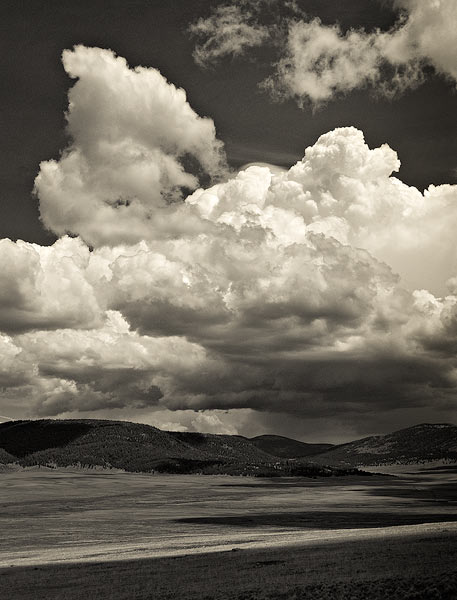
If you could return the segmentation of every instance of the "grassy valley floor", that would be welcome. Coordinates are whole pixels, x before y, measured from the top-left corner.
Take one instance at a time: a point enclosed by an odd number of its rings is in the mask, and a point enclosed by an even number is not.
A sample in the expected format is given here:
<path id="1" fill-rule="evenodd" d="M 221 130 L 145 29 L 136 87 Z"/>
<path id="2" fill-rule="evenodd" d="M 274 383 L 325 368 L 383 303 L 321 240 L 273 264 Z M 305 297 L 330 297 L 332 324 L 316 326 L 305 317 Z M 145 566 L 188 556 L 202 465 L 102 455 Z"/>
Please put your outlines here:
<path id="1" fill-rule="evenodd" d="M 393 477 L 382 476 L 315 479 L 289 478 L 269 479 L 217 476 L 174 476 L 64 470 L 33 470 L 0 474 L 0 598 L 10 600 L 158 600 L 162 599 L 237 600 L 283 599 L 342 600 L 440 600 L 457 599 L 457 492 L 455 468 L 412 470 Z"/>

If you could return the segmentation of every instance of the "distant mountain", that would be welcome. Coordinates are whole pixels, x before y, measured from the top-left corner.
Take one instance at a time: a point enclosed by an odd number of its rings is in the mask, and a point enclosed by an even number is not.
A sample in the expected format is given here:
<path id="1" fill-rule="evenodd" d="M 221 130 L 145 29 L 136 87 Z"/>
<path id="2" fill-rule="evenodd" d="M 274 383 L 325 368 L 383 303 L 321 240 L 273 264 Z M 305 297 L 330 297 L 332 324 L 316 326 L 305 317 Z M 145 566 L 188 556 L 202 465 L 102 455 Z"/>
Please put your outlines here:
<path id="1" fill-rule="evenodd" d="M 261 450 L 247 438 L 237 436 L 196 433 L 166 432 L 151 426 L 120 421 L 96 420 L 33 420 L 0 423 L 0 448 L 3 453 L 0 462 L 15 462 L 24 467 L 36 465 L 53 466 L 99 466 L 137 472 L 190 473 L 194 472 L 263 475 L 268 476 L 277 475 L 326 476 L 352 473 L 357 474 L 353 468 L 348 471 L 316 465 L 290 463 Z"/>
<path id="2" fill-rule="evenodd" d="M 289 459 L 294 458 L 307 457 L 322 453 L 334 447 L 334 444 L 315 444 L 302 442 L 282 436 L 274 435 L 261 435 L 250 439 L 250 440 L 256 447 L 265 452 L 278 457 Z"/>
<path id="3" fill-rule="evenodd" d="M 329 450 L 312 457 L 313 463 L 349 467 L 376 465 L 421 463 L 439 460 L 457 461 L 457 426 L 450 424 L 421 424 L 388 434 L 368 437 L 333 447 Z"/>

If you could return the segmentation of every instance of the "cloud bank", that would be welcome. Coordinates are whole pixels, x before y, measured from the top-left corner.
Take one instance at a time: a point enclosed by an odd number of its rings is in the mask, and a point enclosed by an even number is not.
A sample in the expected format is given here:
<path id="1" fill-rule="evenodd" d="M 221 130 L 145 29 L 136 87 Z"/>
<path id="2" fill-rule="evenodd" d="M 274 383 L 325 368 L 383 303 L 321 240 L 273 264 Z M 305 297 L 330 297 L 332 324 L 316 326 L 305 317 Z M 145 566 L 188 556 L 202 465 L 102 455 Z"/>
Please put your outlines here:
<path id="1" fill-rule="evenodd" d="M 243 2 L 238 5 L 219 6 L 207 19 L 200 19 L 193 27 L 205 41 L 195 48 L 195 58 L 200 65 L 206 66 L 220 60 L 223 56 L 236 56 L 245 53 L 249 47 L 267 42 L 277 46 L 279 57 L 274 67 L 274 73 L 261 84 L 277 98 L 294 98 L 301 106 L 305 101 L 317 105 L 358 88 L 369 86 L 389 96 L 414 88 L 424 80 L 424 67 L 430 67 L 453 83 L 457 83 L 457 31 L 455 27 L 457 20 L 457 6 L 454 0 L 434 0 L 426 3 L 421 0 L 394 0 L 393 5 L 400 14 L 395 25 L 390 31 L 354 29 L 343 31 L 338 24 L 323 24 L 319 18 L 308 18 L 295 7 L 292 16 L 285 18 L 277 13 L 276 23 L 262 24 L 262 9 L 258 2 L 250 3 Z M 230 12 L 230 28 L 241 36 L 239 44 L 236 37 L 225 39 L 228 32 L 225 11 Z"/>
<path id="2" fill-rule="evenodd" d="M 58 234 L 70 231 L 49 248 L 21 241 L 1 240 L 2 270 L 0 274 L 0 400 L 3 413 L 15 416 L 111 416 L 145 420 L 168 428 L 253 433 L 281 426 L 284 434 L 300 424 L 304 433 L 324 421 L 330 429 L 345 421 L 361 434 L 375 430 L 374 421 L 410 424 L 420 415 L 431 420 L 446 420 L 455 408 L 457 389 L 457 279 L 456 264 L 457 186 L 432 186 L 423 194 L 393 176 L 401 165 L 394 150 L 385 145 L 370 150 L 361 132 L 349 126 L 322 135 L 287 172 L 255 164 L 224 180 L 168 202 L 163 197 L 184 179 L 194 187 L 197 180 L 180 166 L 181 152 L 193 152 L 209 173 L 220 168 L 220 147 L 211 121 L 196 116 L 181 93 L 153 70 L 130 69 L 109 51 L 79 47 L 63 54 L 65 67 L 79 79 L 70 92 L 68 118 L 72 142 L 59 161 L 42 162 L 36 185 L 43 221 Z M 117 206 L 113 199 L 128 192 L 132 202 Z"/>

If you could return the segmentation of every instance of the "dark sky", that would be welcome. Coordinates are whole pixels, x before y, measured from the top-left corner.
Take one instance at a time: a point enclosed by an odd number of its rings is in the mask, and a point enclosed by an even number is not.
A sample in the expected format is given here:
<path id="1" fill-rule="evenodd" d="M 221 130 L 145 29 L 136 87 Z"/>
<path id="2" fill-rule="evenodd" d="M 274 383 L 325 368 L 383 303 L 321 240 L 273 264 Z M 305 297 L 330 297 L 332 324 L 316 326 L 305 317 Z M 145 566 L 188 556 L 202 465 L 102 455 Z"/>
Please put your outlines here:
<path id="1" fill-rule="evenodd" d="M 33 181 L 41 161 L 57 156 L 66 143 L 64 131 L 67 90 L 71 84 L 61 65 L 61 51 L 79 43 L 111 49 L 128 60 L 129 64 L 157 67 L 169 81 L 186 89 L 191 106 L 197 113 L 214 118 L 218 136 L 224 143 L 230 164 L 235 167 L 253 161 L 263 161 L 288 166 L 302 157 L 304 148 L 313 143 L 319 135 L 338 126 L 353 125 L 364 131 L 367 142 L 372 147 L 386 142 L 399 153 L 402 163 L 400 179 L 422 189 L 430 184 L 451 183 L 456 181 L 456 155 L 457 148 L 455 98 L 451 84 L 431 73 L 423 85 L 392 101 L 365 90 L 353 92 L 314 111 L 311 107 L 299 108 L 293 100 L 275 103 L 257 86 L 270 72 L 274 54 L 266 48 L 253 52 L 249 58 L 224 58 L 221 68 L 200 69 L 192 60 L 194 41 L 187 31 L 189 24 L 210 11 L 217 3 L 206 0 L 115 0 L 67 1 L 3 0 L 0 7 L 2 72 L 1 101 L 2 139 L 0 236 L 48 244 L 56 238 L 45 231 L 38 220 L 37 202 L 32 195 Z M 310 16 L 319 15 L 323 23 L 340 23 L 343 29 L 355 27 L 388 29 L 397 17 L 388 4 L 372 0 L 300 0 L 299 5 Z"/>

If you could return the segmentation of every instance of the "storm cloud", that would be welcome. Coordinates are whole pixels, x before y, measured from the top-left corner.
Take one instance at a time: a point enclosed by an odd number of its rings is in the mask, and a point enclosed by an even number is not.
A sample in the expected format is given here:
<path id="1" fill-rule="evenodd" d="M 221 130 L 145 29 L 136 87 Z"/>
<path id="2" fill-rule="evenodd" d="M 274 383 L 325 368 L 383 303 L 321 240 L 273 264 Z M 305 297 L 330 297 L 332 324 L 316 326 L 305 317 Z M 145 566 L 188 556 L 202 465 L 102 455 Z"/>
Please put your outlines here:
<path id="1" fill-rule="evenodd" d="M 457 391 L 457 276 L 456 267 L 457 185 L 432 186 L 423 193 L 401 182 L 394 174 L 401 167 L 396 152 L 386 144 L 370 150 L 361 131 L 347 126 L 324 134 L 305 150 L 303 159 L 286 171 L 256 164 L 228 177 L 211 119 L 202 119 L 188 106 L 184 93 L 165 81 L 155 69 L 128 69 L 126 62 L 109 51 L 79 46 L 64 53 L 64 66 L 72 77 L 80 77 L 69 94 L 68 122 L 72 141 L 59 160 L 43 162 L 35 183 L 44 224 L 62 237 L 49 248 L 21 241 L 0 240 L 3 270 L 0 274 L 0 373 L 2 405 L 33 416 L 90 414 L 141 419 L 167 428 L 252 433 L 268 429 L 273 414 L 287 428 L 298 422 L 349 421 L 357 432 L 377 414 L 385 421 L 398 413 L 405 422 L 417 414 L 444 419 L 454 410 Z M 197 187 L 197 176 L 186 172 L 180 159 L 191 152 L 208 175 L 225 179 L 169 198 L 180 186 Z M 121 196 L 130 200 L 122 205 L 116 202 Z"/>

